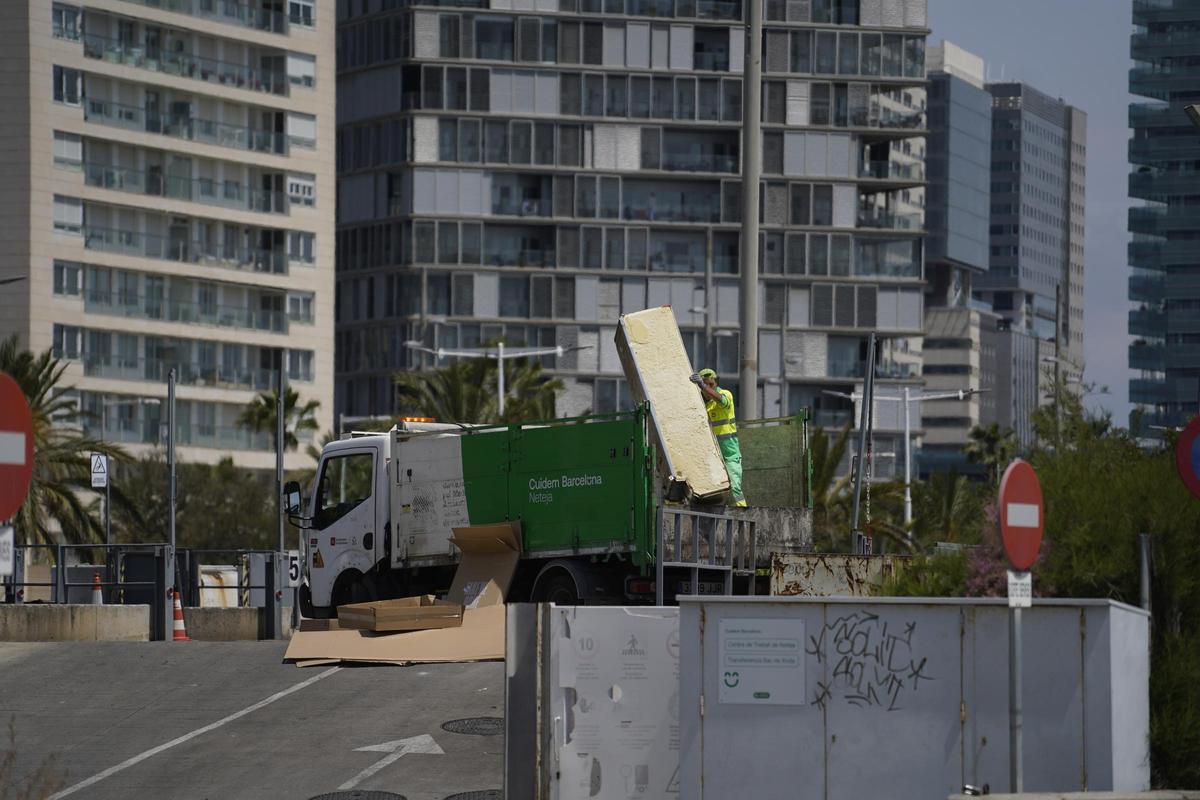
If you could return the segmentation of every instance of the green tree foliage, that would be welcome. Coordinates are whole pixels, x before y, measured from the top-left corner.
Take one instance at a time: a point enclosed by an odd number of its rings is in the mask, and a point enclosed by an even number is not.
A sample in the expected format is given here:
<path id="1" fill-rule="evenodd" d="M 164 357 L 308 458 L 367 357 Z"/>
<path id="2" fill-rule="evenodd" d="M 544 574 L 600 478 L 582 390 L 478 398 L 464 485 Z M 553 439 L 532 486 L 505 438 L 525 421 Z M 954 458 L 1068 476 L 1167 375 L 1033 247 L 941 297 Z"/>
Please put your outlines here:
<path id="1" fill-rule="evenodd" d="M 913 489 L 914 523 L 914 537 L 921 547 L 938 542 L 963 543 L 978 543 L 981 530 L 983 507 L 981 488 L 955 472 L 932 474 L 926 482 L 916 484 Z"/>
<path id="2" fill-rule="evenodd" d="M 320 404 L 318 400 L 309 400 L 301 404 L 298 392 L 289 386 L 285 389 L 284 396 L 285 451 L 293 451 L 299 448 L 299 435 L 303 433 L 313 433 L 319 429 L 315 416 Z M 266 434 L 274 439 L 276 431 L 277 390 L 261 393 L 244 409 L 237 421 L 238 425 L 254 432 Z"/>
<path id="3" fill-rule="evenodd" d="M 271 472 L 237 467 L 231 459 L 226 458 L 213 465 L 186 463 L 176 465 L 176 532 L 178 547 L 200 549 L 275 548 L 276 542 L 275 491 Z M 156 451 L 128 465 L 117 474 L 116 479 L 129 487 L 131 499 L 140 512 L 137 519 L 115 509 L 114 533 L 124 542 L 166 541 L 168 534 L 168 468 L 163 454 Z M 221 559 L 215 556 L 211 560 L 217 564 Z"/>
<path id="4" fill-rule="evenodd" d="M 17 542 L 31 544 L 104 542 L 104 527 L 99 511 L 98 497 L 90 487 L 89 453 L 94 452 L 106 453 L 114 462 L 126 461 L 127 455 L 121 447 L 84 435 L 81 425 L 82 415 L 69 393 L 71 387 L 59 385 L 67 366 L 48 351 L 36 355 L 20 347 L 16 335 L 0 342 L 0 371 L 9 374 L 20 386 L 29 404 L 33 422 L 34 462 L 29 495 L 14 519 Z M 121 490 L 115 486 L 112 494 L 114 507 L 127 505 Z"/>
<path id="5" fill-rule="evenodd" d="M 1151 763 L 1153 784 L 1162 788 L 1200 785 L 1200 670 L 1200 500 L 1191 496 L 1177 476 L 1171 447 L 1145 447 L 1122 429 L 1114 429 L 1108 417 L 1087 415 L 1076 393 L 1061 392 L 1061 409 L 1041 409 L 1033 421 L 1040 445 L 1028 456 L 1041 481 L 1045 505 L 1045 535 L 1042 554 L 1033 569 L 1035 594 L 1085 598 L 1109 598 L 1135 605 L 1139 602 L 1138 533 L 1150 533 L 1153 538 L 1152 582 Z M 960 596 L 1003 595 L 1004 565 L 994 504 L 985 511 L 979 546 L 968 553 L 920 558 L 890 590 L 897 594 Z"/>
<path id="6" fill-rule="evenodd" d="M 510 423 L 551 419 L 555 418 L 555 397 L 564 386 L 561 380 L 551 378 L 543 372 L 540 363 L 523 358 L 505 360 L 505 412 L 502 418 L 498 413 L 497 398 L 498 371 L 494 359 L 479 358 L 459 361 L 437 370 L 403 372 L 395 374 L 395 381 L 401 402 L 409 409 L 442 422 L 485 423 Z"/>
<path id="7" fill-rule="evenodd" d="M 1010 429 L 1001 429 L 998 424 L 993 423 L 986 427 L 977 426 L 970 431 L 965 451 L 970 462 L 983 465 L 986 469 L 991 483 L 997 486 L 1004 469 L 1018 453 L 1019 448 L 1015 433 Z"/>

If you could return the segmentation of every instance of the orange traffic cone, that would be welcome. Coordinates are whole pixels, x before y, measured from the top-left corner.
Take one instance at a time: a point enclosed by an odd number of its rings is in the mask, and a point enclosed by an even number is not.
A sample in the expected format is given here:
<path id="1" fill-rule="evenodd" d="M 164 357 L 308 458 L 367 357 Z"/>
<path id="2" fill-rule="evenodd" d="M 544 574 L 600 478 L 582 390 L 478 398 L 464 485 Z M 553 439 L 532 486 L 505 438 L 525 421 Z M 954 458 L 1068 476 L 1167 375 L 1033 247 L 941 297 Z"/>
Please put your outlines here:
<path id="1" fill-rule="evenodd" d="M 91 603 L 94 605 L 104 605 L 103 592 L 99 572 L 95 572 L 93 580 Z"/>
<path id="2" fill-rule="evenodd" d="M 190 641 L 190 638 L 187 636 L 179 592 L 175 589 L 173 592 L 174 616 L 173 631 L 173 641 Z"/>

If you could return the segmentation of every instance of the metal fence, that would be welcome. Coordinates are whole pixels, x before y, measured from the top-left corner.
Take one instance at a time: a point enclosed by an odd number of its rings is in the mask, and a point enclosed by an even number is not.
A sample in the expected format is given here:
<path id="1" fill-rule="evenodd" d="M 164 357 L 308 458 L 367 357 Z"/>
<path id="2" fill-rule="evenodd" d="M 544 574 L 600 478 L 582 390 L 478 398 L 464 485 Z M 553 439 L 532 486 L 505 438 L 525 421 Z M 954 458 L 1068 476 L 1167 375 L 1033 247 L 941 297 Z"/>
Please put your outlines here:
<path id="1" fill-rule="evenodd" d="M 267 638 L 275 638 L 280 634 L 279 609 L 291 591 L 279 573 L 279 565 L 286 562 L 286 555 L 267 550 L 245 549 L 182 549 L 176 551 L 172 569 L 169 544 L 164 543 L 140 543 L 136 544 L 20 544 L 15 547 L 13 575 L 0 580 L 0 601 L 19 604 L 27 602 L 30 588 L 50 589 L 50 603 L 91 602 L 91 591 L 98 583 L 105 604 L 150 606 L 151 641 L 172 639 L 173 591 L 179 589 L 182 606 L 200 607 L 203 589 L 201 566 L 233 566 L 236 577 L 232 588 L 235 593 L 235 607 L 258 606 L 267 608 Z M 29 567 L 44 553 L 51 565 L 49 580 L 29 580 Z M 211 556 L 225 557 L 202 565 L 201 560 Z M 259 583 L 250 579 L 255 573 L 262 574 Z M 256 591 L 262 593 L 256 599 L 251 593 Z"/>
<path id="2" fill-rule="evenodd" d="M 735 575 L 748 577 L 749 593 L 754 594 L 756 559 L 756 523 L 752 519 L 731 515 L 660 506 L 657 521 L 657 543 L 656 604 L 662 606 L 666 597 L 665 582 L 667 570 L 687 570 L 690 577 L 690 593 L 702 594 L 701 573 L 717 573 L 722 581 L 724 594 L 732 595 Z"/>

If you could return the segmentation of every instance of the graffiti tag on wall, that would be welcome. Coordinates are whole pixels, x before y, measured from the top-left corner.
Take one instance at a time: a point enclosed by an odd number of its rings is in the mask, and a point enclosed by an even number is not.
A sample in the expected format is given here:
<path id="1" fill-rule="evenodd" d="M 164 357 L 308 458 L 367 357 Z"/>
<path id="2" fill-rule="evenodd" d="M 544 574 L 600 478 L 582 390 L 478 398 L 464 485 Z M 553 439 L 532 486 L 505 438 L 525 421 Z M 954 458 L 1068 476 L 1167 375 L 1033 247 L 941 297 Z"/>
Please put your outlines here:
<path id="1" fill-rule="evenodd" d="M 902 703 L 919 691 L 922 681 L 936 680 L 927 671 L 927 658 L 919 655 L 914 649 L 915 620 L 896 626 L 880 620 L 878 615 L 862 611 L 840 617 L 822 627 L 817 634 L 809 637 L 805 652 L 817 658 L 818 664 L 828 664 L 830 680 L 816 684 L 813 702 L 823 709 L 833 699 L 840 698 L 857 707 L 874 707 L 892 711 L 902 708 Z"/>

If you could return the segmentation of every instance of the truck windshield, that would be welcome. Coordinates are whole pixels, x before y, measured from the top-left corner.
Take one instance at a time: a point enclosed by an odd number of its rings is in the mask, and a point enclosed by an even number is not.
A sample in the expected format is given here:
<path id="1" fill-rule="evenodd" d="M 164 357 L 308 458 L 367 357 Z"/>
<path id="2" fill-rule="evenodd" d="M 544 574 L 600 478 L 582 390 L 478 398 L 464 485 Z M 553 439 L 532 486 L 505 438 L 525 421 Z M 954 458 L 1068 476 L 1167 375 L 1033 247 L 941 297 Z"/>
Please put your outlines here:
<path id="1" fill-rule="evenodd" d="M 315 528 L 324 529 L 370 497 L 372 491 L 374 454 L 370 453 L 353 453 L 330 458 L 324 463 L 316 494 L 316 510 L 313 523 Z"/>

